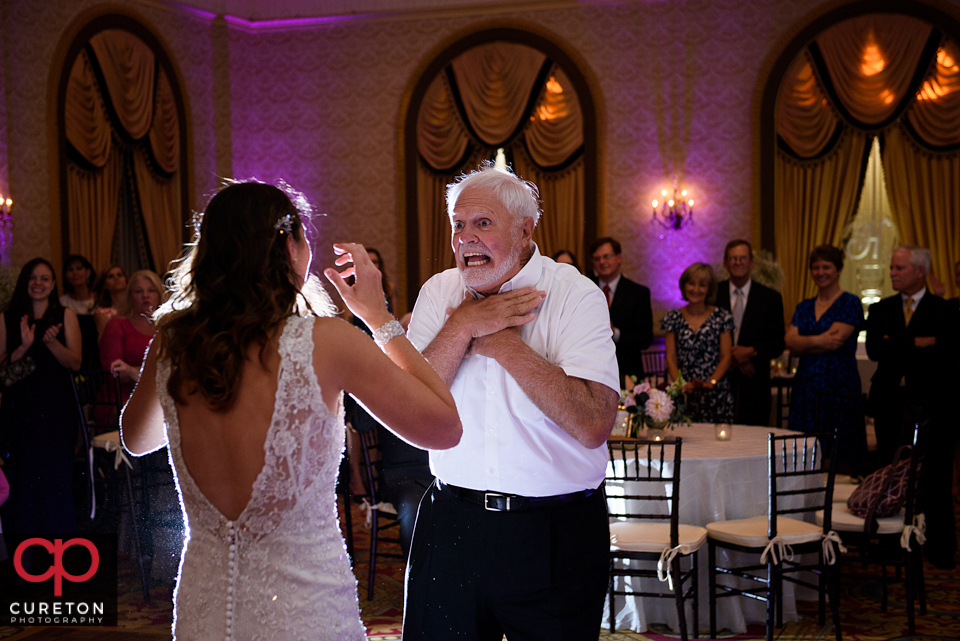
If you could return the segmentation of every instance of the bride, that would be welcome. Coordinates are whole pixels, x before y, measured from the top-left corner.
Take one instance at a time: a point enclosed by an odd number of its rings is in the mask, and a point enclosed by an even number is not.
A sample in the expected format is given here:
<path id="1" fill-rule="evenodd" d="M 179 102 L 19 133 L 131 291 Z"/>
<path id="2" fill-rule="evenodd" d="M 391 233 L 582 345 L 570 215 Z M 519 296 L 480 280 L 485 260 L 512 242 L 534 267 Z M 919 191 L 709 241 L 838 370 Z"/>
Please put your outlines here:
<path id="1" fill-rule="evenodd" d="M 329 316 L 333 304 L 309 273 L 311 251 L 301 224 L 307 213 L 301 197 L 290 198 L 282 189 L 257 182 L 231 184 L 213 197 L 203 215 L 196 240 L 174 274 L 171 298 L 157 311 L 157 335 L 148 352 L 139 384 L 122 414 L 122 437 L 127 450 L 139 456 L 168 445 L 185 513 L 187 532 L 175 596 L 174 635 L 182 639 L 297 639 L 364 640 L 354 579 L 338 526 L 335 489 L 344 438 L 342 391 L 353 394 L 398 435 L 422 448 L 443 449 L 457 445 L 462 431 L 454 401 L 443 382 L 407 339 L 385 306 L 380 274 L 360 244 L 334 244 L 338 265 L 354 264 L 340 273 L 331 268 L 324 271 L 352 312 L 375 330 L 375 343 L 350 324 Z M 343 279 L 356 275 L 352 286 Z"/>

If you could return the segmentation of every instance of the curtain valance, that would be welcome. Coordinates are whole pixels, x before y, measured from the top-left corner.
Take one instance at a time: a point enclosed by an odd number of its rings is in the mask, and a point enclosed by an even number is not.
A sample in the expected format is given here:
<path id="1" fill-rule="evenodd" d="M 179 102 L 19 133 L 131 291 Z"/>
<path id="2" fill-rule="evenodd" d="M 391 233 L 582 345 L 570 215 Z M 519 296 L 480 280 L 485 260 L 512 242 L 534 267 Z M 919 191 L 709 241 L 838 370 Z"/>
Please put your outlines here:
<path id="1" fill-rule="evenodd" d="M 933 26 L 918 19 L 887 14 L 874 14 L 845 21 L 823 33 L 816 41 L 834 91 L 842 106 L 857 120 L 867 125 L 878 125 L 892 116 L 909 92 L 919 64 L 929 64 L 929 60 L 920 60 Z"/>
<path id="2" fill-rule="evenodd" d="M 847 20 L 826 31 L 791 65 L 781 86 L 776 109 L 778 136 L 799 158 L 813 158 L 827 152 L 827 146 L 836 139 L 836 124 L 864 129 L 895 124 L 890 120 L 903 113 L 921 142 L 933 148 L 960 144 L 960 67 L 957 62 L 960 51 L 953 41 L 945 39 L 934 49 L 939 35 L 929 23 L 907 16 L 888 14 L 875 14 Z M 838 112 L 845 114 L 845 124 L 838 116 Z"/>
<path id="3" fill-rule="evenodd" d="M 106 107 L 107 102 L 116 116 L 118 128 L 130 139 L 137 141 L 147 138 L 152 157 L 160 171 L 173 174 L 179 168 L 179 122 L 174 95 L 169 80 L 163 70 L 158 68 L 154 54 L 145 43 L 131 33 L 120 30 L 106 30 L 92 37 L 87 48 L 77 58 L 71 70 L 65 100 L 65 115 L 67 139 L 80 155 L 96 168 L 105 166 L 111 152 L 111 128 Z M 106 87 L 98 86 L 100 78 Z"/>
<path id="4" fill-rule="evenodd" d="M 954 41 L 946 40 L 939 50 L 933 72 L 924 83 L 917 96 L 917 100 L 907 114 L 908 121 L 920 139 L 934 146 L 948 146 L 960 144 L 960 49 Z"/>
<path id="5" fill-rule="evenodd" d="M 88 56 L 82 51 L 74 63 L 68 81 L 65 105 L 65 125 L 66 137 L 70 143 L 85 160 L 95 167 L 100 168 L 105 166 L 112 150 L 112 132 Z"/>
<path id="6" fill-rule="evenodd" d="M 527 46 L 510 43 L 498 43 L 471 49 L 460 55 L 450 64 L 468 121 L 481 141 L 492 148 L 504 145 L 517 129 L 526 109 L 538 75 L 546 59 L 545 55 Z"/>

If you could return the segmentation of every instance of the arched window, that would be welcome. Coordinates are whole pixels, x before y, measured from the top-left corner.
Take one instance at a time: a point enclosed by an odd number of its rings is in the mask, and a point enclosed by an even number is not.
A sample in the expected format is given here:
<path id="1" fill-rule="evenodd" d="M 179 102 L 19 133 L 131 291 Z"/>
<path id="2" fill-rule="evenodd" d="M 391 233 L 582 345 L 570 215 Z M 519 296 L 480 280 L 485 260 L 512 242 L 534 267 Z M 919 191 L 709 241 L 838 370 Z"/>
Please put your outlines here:
<path id="1" fill-rule="evenodd" d="M 596 235 L 596 176 L 595 125 L 593 105 L 581 73 L 557 47 L 525 33 L 501 30 L 473 36 L 439 56 L 421 79 L 409 112 L 406 156 L 407 190 L 407 299 L 413 302 L 421 284 L 435 273 L 454 266 L 445 201 L 445 186 L 462 173 L 476 168 L 482 161 L 505 159 L 521 177 L 537 184 L 545 212 L 533 236 L 544 256 L 564 248 L 583 255 L 585 242 Z"/>
<path id="2" fill-rule="evenodd" d="M 87 256 L 98 268 L 117 261 L 129 271 L 147 268 L 163 273 L 182 246 L 186 208 L 184 111 L 175 73 L 156 39 L 141 24 L 122 16 L 103 16 L 84 28 L 68 51 L 61 78 L 58 108 L 60 139 L 61 214 L 65 254 L 77 253 Z"/>
<path id="3" fill-rule="evenodd" d="M 868 300 L 890 292 L 882 286 L 890 251 L 896 239 L 929 247 L 934 255 L 933 273 L 948 276 L 960 250 L 960 119 L 960 53 L 951 20 L 931 20 L 931 16 L 868 12 L 866 3 L 810 26 L 777 62 L 781 70 L 771 74 L 765 91 L 762 120 L 761 177 L 763 245 L 774 248 L 788 278 L 784 299 L 788 308 L 813 292 L 806 263 L 810 250 L 819 244 L 845 245 L 850 263 L 844 286 Z"/>

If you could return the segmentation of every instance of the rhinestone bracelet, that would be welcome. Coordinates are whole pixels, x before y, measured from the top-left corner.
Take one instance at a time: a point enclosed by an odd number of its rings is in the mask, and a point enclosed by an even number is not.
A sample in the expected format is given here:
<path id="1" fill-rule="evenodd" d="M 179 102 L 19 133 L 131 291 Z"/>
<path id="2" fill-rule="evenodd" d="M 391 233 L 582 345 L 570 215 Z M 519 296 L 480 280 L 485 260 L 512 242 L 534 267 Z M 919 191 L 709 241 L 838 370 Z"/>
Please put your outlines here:
<path id="1" fill-rule="evenodd" d="M 373 339 L 377 346 L 382 347 L 394 338 L 405 335 L 403 328 L 397 320 L 393 319 L 372 332 Z"/>

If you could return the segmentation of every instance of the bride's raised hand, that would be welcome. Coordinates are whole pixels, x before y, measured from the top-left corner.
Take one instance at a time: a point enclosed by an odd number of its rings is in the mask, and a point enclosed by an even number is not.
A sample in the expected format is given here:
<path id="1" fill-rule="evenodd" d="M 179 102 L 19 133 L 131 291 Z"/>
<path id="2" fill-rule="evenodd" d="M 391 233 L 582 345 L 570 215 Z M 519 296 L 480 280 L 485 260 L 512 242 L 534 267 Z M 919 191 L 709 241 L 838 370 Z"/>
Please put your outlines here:
<path id="1" fill-rule="evenodd" d="M 364 246 L 357 243 L 334 243 L 333 248 L 337 257 L 334 264 L 339 267 L 353 263 L 341 272 L 333 268 L 324 269 L 324 274 L 337 290 L 344 302 L 353 314 L 360 318 L 372 331 L 393 319 L 386 306 L 385 295 L 382 288 L 381 272 L 373 264 Z M 349 284 L 344 280 L 354 275 L 354 284 Z"/>

